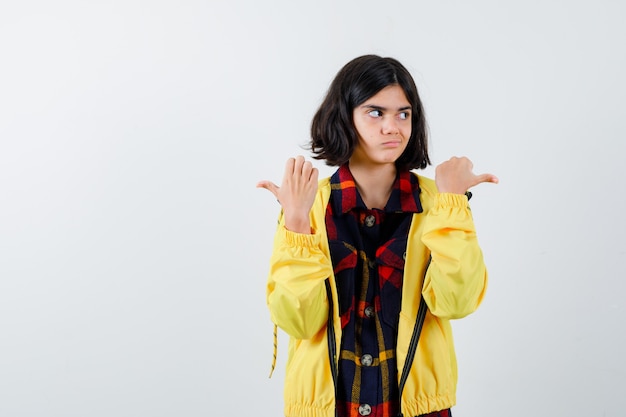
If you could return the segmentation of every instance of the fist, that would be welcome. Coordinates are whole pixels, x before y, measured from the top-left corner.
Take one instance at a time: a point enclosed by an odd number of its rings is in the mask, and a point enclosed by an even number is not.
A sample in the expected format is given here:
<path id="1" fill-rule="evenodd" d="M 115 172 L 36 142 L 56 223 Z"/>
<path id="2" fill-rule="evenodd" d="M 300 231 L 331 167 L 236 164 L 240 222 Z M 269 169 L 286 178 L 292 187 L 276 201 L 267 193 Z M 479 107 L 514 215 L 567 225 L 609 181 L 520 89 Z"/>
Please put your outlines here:
<path id="1" fill-rule="evenodd" d="M 494 174 L 483 174 L 477 175 L 472 172 L 473 166 L 472 162 L 467 157 L 454 157 L 442 163 L 436 167 L 435 174 L 435 182 L 440 193 L 447 193 L 464 194 L 470 188 L 484 182 L 496 183 L 500 182 Z"/>

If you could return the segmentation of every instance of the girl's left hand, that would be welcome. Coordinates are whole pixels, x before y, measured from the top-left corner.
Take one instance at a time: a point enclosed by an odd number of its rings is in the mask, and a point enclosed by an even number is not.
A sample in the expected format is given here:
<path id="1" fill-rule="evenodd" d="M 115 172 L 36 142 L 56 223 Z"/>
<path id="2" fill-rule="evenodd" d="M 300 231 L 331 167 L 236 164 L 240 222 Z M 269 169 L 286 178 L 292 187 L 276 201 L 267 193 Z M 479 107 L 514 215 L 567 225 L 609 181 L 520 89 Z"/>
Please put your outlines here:
<path id="1" fill-rule="evenodd" d="M 483 174 L 477 175 L 472 172 L 473 164 L 467 157 L 453 157 L 442 163 L 436 167 L 435 174 L 435 182 L 440 193 L 448 193 L 463 194 L 470 188 L 479 184 L 487 182 L 496 184 L 500 181 L 494 174 Z"/>

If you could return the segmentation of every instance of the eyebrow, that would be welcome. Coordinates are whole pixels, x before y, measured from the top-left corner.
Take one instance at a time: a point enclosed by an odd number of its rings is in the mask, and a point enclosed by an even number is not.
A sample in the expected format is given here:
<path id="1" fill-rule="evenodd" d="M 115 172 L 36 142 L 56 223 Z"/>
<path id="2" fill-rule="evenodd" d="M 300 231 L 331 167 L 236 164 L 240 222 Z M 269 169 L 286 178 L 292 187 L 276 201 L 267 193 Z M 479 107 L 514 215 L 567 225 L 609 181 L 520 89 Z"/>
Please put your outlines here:
<path id="1" fill-rule="evenodd" d="M 363 108 L 367 108 L 375 110 L 387 111 L 388 109 L 384 107 L 371 104 L 367 104 L 369 105 L 363 105 L 359 107 Z M 400 111 L 411 110 L 411 106 L 405 106 L 397 109 L 397 111 Z"/>

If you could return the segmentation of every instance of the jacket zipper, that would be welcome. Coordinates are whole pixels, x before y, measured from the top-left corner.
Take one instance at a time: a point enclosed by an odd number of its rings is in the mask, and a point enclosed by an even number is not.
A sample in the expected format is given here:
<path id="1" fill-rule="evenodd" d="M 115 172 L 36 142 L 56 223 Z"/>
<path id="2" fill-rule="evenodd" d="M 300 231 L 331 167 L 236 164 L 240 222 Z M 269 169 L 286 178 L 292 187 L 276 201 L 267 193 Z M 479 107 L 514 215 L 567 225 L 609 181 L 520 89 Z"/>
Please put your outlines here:
<path id="1" fill-rule="evenodd" d="M 329 311 L 327 325 L 327 330 L 328 348 L 331 371 L 335 393 L 335 399 L 336 397 L 337 381 L 338 369 L 337 371 L 336 352 L 336 346 L 334 324 L 334 313 L 332 293 L 330 285 L 329 279 L 325 279 L 325 283 L 327 292 L 327 297 L 329 305 Z M 335 407 L 335 416 L 337 416 L 337 407 Z"/>
<path id="2" fill-rule="evenodd" d="M 399 383 L 399 401 L 401 405 L 402 392 L 407 379 L 408 379 L 409 372 L 413 362 L 427 310 L 427 306 L 423 296 L 420 296 L 420 302 L 413 332 L 411 338 L 405 362 Z M 432 258 L 429 257 L 424 274 L 424 279 Z M 403 417 L 402 412 L 398 416 Z"/>

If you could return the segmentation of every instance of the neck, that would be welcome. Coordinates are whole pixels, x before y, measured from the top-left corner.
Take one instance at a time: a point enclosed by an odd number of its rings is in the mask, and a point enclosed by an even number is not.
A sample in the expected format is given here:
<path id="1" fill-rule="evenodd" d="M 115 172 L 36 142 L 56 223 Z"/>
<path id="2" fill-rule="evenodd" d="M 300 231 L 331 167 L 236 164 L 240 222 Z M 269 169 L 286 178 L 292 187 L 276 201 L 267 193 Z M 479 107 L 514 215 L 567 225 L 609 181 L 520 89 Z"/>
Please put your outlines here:
<path id="1" fill-rule="evenodd" d="M 350 161 L 349 166 L 351 172 L 355 180 L 356 186 L 366 206 L 370 209 L 376 208 L 380 210 L 384 208 L 390 196 L 396 176 L 396 169 L 395 164 L 368 165 L 356 164 Z"/>

